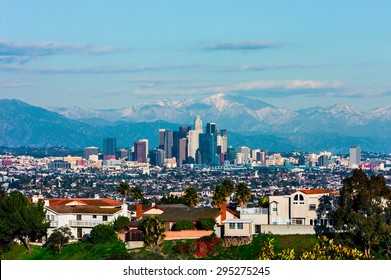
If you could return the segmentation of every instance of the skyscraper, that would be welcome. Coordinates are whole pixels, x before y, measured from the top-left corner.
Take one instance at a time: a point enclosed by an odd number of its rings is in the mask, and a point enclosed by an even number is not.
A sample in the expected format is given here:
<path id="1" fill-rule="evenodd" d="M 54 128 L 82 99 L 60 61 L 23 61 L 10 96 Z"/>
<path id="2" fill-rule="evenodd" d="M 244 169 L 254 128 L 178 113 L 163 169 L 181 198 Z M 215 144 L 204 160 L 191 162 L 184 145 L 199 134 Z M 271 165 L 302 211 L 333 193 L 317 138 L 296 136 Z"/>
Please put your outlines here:
<path id="1" fill-rule="evenodd" d="M 204 164 L 210 165 L 214 163 L 215 153 L 215 136 L 214 134 L 202 133 L 203 134 L 199 134 L 199 149 L 201 159 L 201 163 Z"/>
<path id="2" fill-rule="evenodd" d="M 158 141 L 158 145 L 159 149 L 165 150 L 164 149 L 164 137 L 166 129 L 159 129 Z"/>
<path id="3" fill-rule="evenodd" d="M 215 134 L 216 132 L 216 124 L 214 123 L 207 123 L 206 128 L 206 133 L 211 134 Z"/>
<path id="4" fill-rule="evenodd" d="M 103 141 L 103 155 L 105 156 L 109 155 L 111 156 L 115 156 L 116 146 L 116 138 L 104 138 Z"/>
<path id="5" fill-rule="evenodd" d="M 196 152 L 199 147 L 199 131 L 195 130 L 190 130 L 187 137 L 188 137 L 188 159 L 189 163 L 195 162 L 196 158 Z"/>
<path id="6" fill-rule="evenodd" d="M 148 144 L 148 140 L 144 139 L 134 143 L 134 160 L 138 162 L 146 163 L 148 154 L 147 151 Z"/>
<path id="7" fill-rule="evenodd" d="M 358 165 L 361 161 L 361 150 L 359 146 L 352 146 L 350 149 L 350 162 L 349 160 L 350 165 Z"/>
<path id="8" fill-rule="evenodd" d="M 198 133 L 203 133 L 202 122 L 202 121 L 199 115 L 197 115 L 194 121 L 194 130 L 198 131 Z"/>
<path id="9" fill-rule="evenodd" d="M 164 151 L 161 149 L 155 149 L 151 152 L 150 159 L 150 163 L 153 165 L 158 166 L 162 166 L 164 163 L 164 159 L 165 159 L 164 155 Z"/>
<path id="10" fill-rule="evenodd" d="M 165 158 L 170 158 L 172 157 L 173 139 L 173 132 L 170 130 L 165 130 L 164 135 L 164 144 Z"/>
<path id="11" fill-rule="evenodd" d="M 187 144 L 187 131 L 183 131 L 179 130 L 181 131 L 174 131 L 173 134 L 173 144 L 172 151 L 173 157 L 175 157 L 176 158 L 177 166 L 179 166 L 183 164 L 186 159 L 187 155 L 187 148 L 186 150 Z"/>
<path id="12" fill-rule="evenodd" d="M 99 151 L 98 152 L 98 147 L 91 147 L 93 146 L 84 148 L 84 159 L 87 159 L 88 160 L 90 155 L 98 155 Z"/>

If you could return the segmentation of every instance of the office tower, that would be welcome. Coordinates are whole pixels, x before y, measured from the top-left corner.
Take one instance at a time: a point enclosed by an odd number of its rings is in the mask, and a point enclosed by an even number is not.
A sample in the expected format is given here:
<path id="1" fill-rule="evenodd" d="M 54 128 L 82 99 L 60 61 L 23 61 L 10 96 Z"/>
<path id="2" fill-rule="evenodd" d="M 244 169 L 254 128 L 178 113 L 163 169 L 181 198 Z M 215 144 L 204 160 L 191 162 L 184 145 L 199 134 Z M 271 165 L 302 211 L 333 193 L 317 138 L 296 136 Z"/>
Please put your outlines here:
<path id="1" fill-rule="evenodd" d="M 214 163 L 215 156 L 215 134 L 202 133 L 200 134 L 199 135 L 199 149 L 201 159 L 201 163 L 204 164 L 210 165 Z"/>
<path id="2" fill-rule="evenodd" d="M 237 153 L 236 154 L 236 160 L 235 158 L 236 165 L 240 165 L 244 164 L 244 159 L 245 161 L 244 154 L 239 152 Z"/>
<path id="3" fill-rule="evenodd" d="M 258 161 L 257 159 L 257 155 L 260 151 L 260 149 L 255 149 L 251 151 L 251 159 L 254 161 Z"/>
<path id="4" fill-rule="evenodd" d="M 223 137 L 225 137 L 223 136 L 227 137 L 227 130 L 225 129 L 220 129 L 218 132 L 219 135 Z"/>
<path id="5" fill-rule="evenodd" d="M 150 158 L 150 162 L 152 165 L 159 166 L 163 166 L 164 164 L 165 155 L 164 150 L 160 149 L 154 149 L 151 153 Z"/>
<path id="6" fill-rule="evenodd" d="M 148 141 L 145 141 L 145 139 L 139 141 L 134 143 L 134 160 L 138 162 L 145 163 L 147 162 L 147 158 L 148 154 L 147 153 Z"/>
<path id="7" fill-rule="evenodd" d="M 190 130 L 187 136 L 188 140 L 188 162 L 191 163 L 196 162 L 196 152 L 199 147 L 199 131 L 195 130 Z"/>
<path id="8" fill-rule="evenodd" d="M 129 151 L 126 149 L 120 149 L 116 150 L 116 159 L 124 159 L 128 160 L 129 158 Z"/>
<path id="9" fill-rule="evenodd" d="M 216 132 L 216 124 L 214 123 L 207 123 L 206 129 L 206 133 L 209 134 L 215 134 Z"/>
<path id="10" fill-rule="evenodd" d="M 105 156 L 109 155 L 111 156 L 115 156 L 116 146 L 116 138 L 104 138 L 103 141 L 103 155 Z"/>
<path id="11" fill-rule="evenodd" d="M 173 134 L 173 142 L 172 153 L 173 157 L 175 157 L 177 162 L 177 166 L 179 166 L 183 164 L 186 159 L 187 155 L 187 132 L 185 131 L 174 131 Z"/>
<path id="12" fill-rule="evenodd" d="M 188 132 L 192 129 L 191 128 L 190 126 L 180 126 L 179 129 L 179 131 L 184 132 Z"/>
<path id="13" fill-rule="evenodd" d="M 259 151 L 261 152 L 257 152 L 257 156 L 256 161 L 261 162 L 263 166 L 264 164 L 265 166 L 266 160 L 266 156 L 264 151 Z"/>
<path id="14" fill-rule="evenodd" d="M 359 146 L 352 146 L 350 149 L 350 165 L 358 165 L 361 161 L 361 150 Z"/>
<path id="15" fill-rule="evenodd" d="M 249 148 L 245 146 L 242 146 L 238 148 L 238 153 L 242 153 L 244 158 L 244 161 L 248 161 L 250 158 L 250 148 Z"/>
<path id="16" fill-rule="evenodd" d="M 194 130 L 198 131 L 199 135 L 201 133 L 203 133 L 202 125 L 202 121 L 199 115 L 197 115 L 194 121 Z"/>
<path id="17" fill-rule="evenodd" d="M 226 153 L 227 151 L 228 141 L 227 136 L 221 136 L 220 140 L 221 152 L 222 153 Z"/>
<path id="18" fill-rule="evenodd" d="M 164 144 L 165 158 L 170 158 L 172 157 L 173 139 L 173 132 L 170 130 L 165 130 L 164 135 Z"/>
<path id="19" fill-rule="evenodd" d="M 89 159 L 90 155 L 98 155 L 99 151 L 98 152 L 98 147 L 96 147 L 90 146 L 92 147 L 88 147 L 84 148 L 84 159 Z"/>
<path id="20" fill-rule="evenodd" d="M 329 164 L 329 160 L 327 155 L 321 155 L 320 157 L 319 155 L 318 161 L 318 165 L 323 167 L 327 167 Z"/>
<path id="21" fill-rule="evenodd" d="M 159 129 L 158 140 L 158 148 L 164 150 L 164 137 L 166 129 Z"/>
<path id="22" fill-rule="evenodd" d="M 236 152 L 234 148 L 232 147 L 228 147 L 227 150 L 226 157 L 225 155 L 225 160 L 229 161 L 231 163 L 229 164 L 234 164 L 236 157 Z"/>

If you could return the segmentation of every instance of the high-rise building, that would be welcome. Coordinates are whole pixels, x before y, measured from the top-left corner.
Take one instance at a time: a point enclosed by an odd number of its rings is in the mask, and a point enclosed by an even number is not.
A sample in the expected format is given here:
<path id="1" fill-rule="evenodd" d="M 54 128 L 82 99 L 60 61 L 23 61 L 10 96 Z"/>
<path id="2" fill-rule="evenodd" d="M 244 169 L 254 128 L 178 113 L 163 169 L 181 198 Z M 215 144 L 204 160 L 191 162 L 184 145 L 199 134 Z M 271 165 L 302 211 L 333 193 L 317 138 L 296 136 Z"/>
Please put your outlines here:
<path id="1" fill-rule="evenodd" d="M 352 146 L 350 149 L 350 162 L 349 160 L 350 165 L 359 165 L 359 164 L 361 161 L 361 150 L 359 146 Z"/>
<path id="2" fill-rule="evenodd" d="M 174 131 L 173 134 L 173 145 L 172 149 L 173 157 L 175 157 L 177 162 L 177 166 L 179 166 L 183 164 L 186 160 L 187 154 L 187 132 L 185 131 Z"/>
<path id="3" fill-rule="evenodd" d="M 197 115 L 194 121 L 194 130 L 198 131 L 199 135 L 201 133 L 203 133 L 202 122 L 202 121 L 199 115 Z"/>
<path id="4" fill-rule="evenodd" d="M 164 150 L 164 137 L 166 129 L 159 129 L 158 140 L 158 148 Z"/>
<path id="5" fill-rule="evenodd" d="M 216 132 L 216 124 L 214 123 L 207 123 L 206 128 L 206 133 L 209 134 L 215 134 Z"/>
<path id="6" fill-rule="evenodd" d="M 164 135 L 164 144 L 165 158 L 172 158 L 173 140 L 173 132 L 170 130 L 165 130 Z"/>
<path id="7" fill-rule="evenodd" d="M 134 160 L 138 162 L 146 163 L 148 154 L 147 153 L 148 141 L 144 141 L 147 139 L 144 139 L 134 143 Z"/>
<path id="8" fill-rule="evenodd" d="M 150 162 L 152 165 L 159 166 L 163 166 L 165 157 L 165 154 L 163 150 L 161 149 L 154 149 L 151 153 L 150 158 Z"/>
<path id="9" fill-rule="evenodd" d="M 260 151 L 260 149 L 255 149 L 251 151 L 251 158 L 253 161 L 257 161 L 257 155 Z"/>
<path id="10" fill-rule="evenodd" d="M 99 152 L 98 147 L 96 147 L 90 146 L 92 147 L 88 147 L 84 148 L 84 159 L 89 159 L 90 155 L 98 155 Z"/>
<path id="11" fill-rule="evenodd" d="M 326 155 L 320 155 L 318 159 L 318 165 L 323 167 L 327 167 L 329 164 L 329 157 Z"/>
<path id="12" fill-rule="evenodd" d="M 196 158 L 196 152 L 199 147 L 199 134 L 200 134 L 198 130 L 190 130 L 187 136 L 188 140 L 188 162 L 191 163 L 195 162 Z"/>
<path id="13" fill-rule="evenodd" d="M 116 138 L 104 138 L 103 141 L 103 155 L 106 156 L 106 155 L 115 156 L 116 146 Z"/>
<path id="14" fill-rule="evenodd" d="M 183 132 L 187 132 L 191 130 L 191 127 L 189 126 L 180 126 L 179 129 L 179 131 Z"/>
<path id="15" fill-rule="evenodd" d="M 239 147 L 237 152 L 240 153 L 244 154 L 243 155 L 244 161 L 248 161 L 251 158 L 250 153 L 250 148 L 245 146 L 240 146 L 242 147 Z"/>
<path id="16" fill-rule="evenodd" d="M 129 151 L 127 149 L 123 149 L 124 148 L 120 149 L 117 149 L 116 152 L 116 159 L 123 159 L 128 160 L 129 158 Z"/>
<path id="17" fill-rule="evenodd" d="M 200 134 L 199 135 L 199 149 L 201 159 L 201 163 L 209 165 L 214 164 L 215 156 L 215 135 L 213 134 L 206 133 L 202 133 Z"/>

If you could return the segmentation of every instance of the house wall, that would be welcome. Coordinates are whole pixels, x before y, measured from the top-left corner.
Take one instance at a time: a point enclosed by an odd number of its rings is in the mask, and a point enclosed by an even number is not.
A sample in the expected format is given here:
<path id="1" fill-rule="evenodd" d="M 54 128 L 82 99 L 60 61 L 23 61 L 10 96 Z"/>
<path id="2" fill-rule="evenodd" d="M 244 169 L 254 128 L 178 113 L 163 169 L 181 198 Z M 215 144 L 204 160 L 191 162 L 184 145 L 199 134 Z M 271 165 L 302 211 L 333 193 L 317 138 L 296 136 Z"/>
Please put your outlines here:
<path id="1" fill-rule="evenodd" d="M 269 210 L 269 223 L 272 224 L 285 224 L 290 223 L 290 197 L 289 195 L 285 195 L 283 196 L 270 196 L 269 199 L 270 203 Z M 272 206 L 276 206 L 276 208 L 274 207 Z"/>
<path id="2" fill-rule="evenodd" d="M 233 223 L 235 224 L 235 229 L 231 229 L 229 228 L 231 223 L 228 222 L 224 224 L 224 236 L 249 236 L 253 234 L 252 230 L 253 226 L 252 223 L 243 223 L 243 229 L 237 229 L 237 223 Z M 239 219 L 238 221 L 240 221 Z"/>
<path id="3" fill-rule="evenodd" d="M 226 219 L 237 219 L 237 217 L 230 212 L 228 211 L 226 211 Z M 222 223 L 221 219 L 221 215 L 222 214 L 218 215 L 219 216 L 215 219 L 217 224 L 221 225 Z"/>
<path id="4" fill-rule="evenodd" d="M 164 211 L 160 209 L 155 208 L 151 208 L 153 209 L 149 209 L 148 211 L 143 212 L 143 215 L 147 214 L 148 215 L 159 215 L 163 213 Z"/>
<path id="5" fill-rule="evenodd" d="M 270 234 L 286 235 L 289 234 L 316 234 L 315 230 L 313 226 L 303 225 L 262 225 L 261 228 L 261 233 Z"/>

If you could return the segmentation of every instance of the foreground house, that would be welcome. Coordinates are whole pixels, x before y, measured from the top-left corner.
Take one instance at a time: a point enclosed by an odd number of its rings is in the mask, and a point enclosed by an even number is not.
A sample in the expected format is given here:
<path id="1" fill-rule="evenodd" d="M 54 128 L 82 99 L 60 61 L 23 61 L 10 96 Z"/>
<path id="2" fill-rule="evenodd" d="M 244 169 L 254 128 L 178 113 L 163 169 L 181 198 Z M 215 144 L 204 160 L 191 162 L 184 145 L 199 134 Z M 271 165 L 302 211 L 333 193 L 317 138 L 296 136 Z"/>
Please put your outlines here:
<path id="1" fill-rule="evenodd" d="M 265 233 L 280 234 L 315 234 L 319 228 L 331 228 L 333 223 L 331 218 L 327 214 L 319 216 L 318 209 L 320 201 L 323 196 L 330 196 L 330 192 L 323 190 L 298 190 L 288 195 L 274 196 L 269 196 L 269 208 L 245 208 L 240 210 L 240 220 L 226 220 L 224 226 L 225 232 L 225 236 L 249 236 L 253 234 Z"/>
<path id="2" fill-rule="evenodd" d="M 66 226 L 70 228 L 74 237 L 80 239 L 86 234 L 90 233 L 93 227 L 100 224 L 112 223 L 118 216 L 124 216 L 128 217 L 127 205 L 123 202 L 118 201 L 106 198 L 101 198 L 98 197 L 94 198 L 66 198 L 44 199 L 46 212 L 46 217 L 49 222 L 50 220 L 50 227 L 47 232 L 49 236 L 55 228 Z"/>

